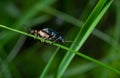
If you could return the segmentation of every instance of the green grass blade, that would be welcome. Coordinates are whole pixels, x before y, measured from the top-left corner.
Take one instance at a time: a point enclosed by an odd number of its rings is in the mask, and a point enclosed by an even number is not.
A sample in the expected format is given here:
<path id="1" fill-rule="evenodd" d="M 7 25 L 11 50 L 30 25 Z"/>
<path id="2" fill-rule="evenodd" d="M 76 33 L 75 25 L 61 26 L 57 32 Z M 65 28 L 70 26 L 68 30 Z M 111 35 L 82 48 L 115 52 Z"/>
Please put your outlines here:
<path id="1" fill-rule="evenodd" d="M 1 68 L 0 73 L 1 76 L 3 72 L 4 77 L 6 78 L 10 77 L 8 78 L 12 78 L 12 75 L 9 69 L 8 70 L 8 65 L 5 61 L 0 58 L 0 62 L 2 63 L 1 66 L 2 70 Z"/>
<path id="2" fill-rule="evenodd" d="M 43 1 L 39 0 L 38 3 L 37 3 L 32 7 L 31 7 L 29 11 L 26 12 L 23 16 L 16 24 L 17 28 L 23 26 L 21 25 L 26 24 L 24 23 L 28 21 L 26 20 L 28 20 L 34 16 L 34 14 L 35 16 L 37 12 L 38 14 L 38 12 L 43 10 L 45 6 L 48 6 L 56 1 L 57 0 L 41 0 Z"/>
<path id="3" fill-rule="evenodd" d="M 56 50 L 52 55 L 48 63 L 45 67 L 40 77 L 40 78 L 44 78 L 47 77 L 47 73 L 49 69 L 51 64 L 52 64 L 53 59 L 56 59 L 53 57 L 55 57 L 60 48 L 57 48 Z"/>
<path id="4" fill-rule="evenodd" d="M 35 36 L 27 33 L 25 32 L 20 31 L 6 26 L 2 25 L 0 25 L 0 27 L 13 31 L 18 33 L 23 34 L 27 36 L 35 38 Z M 43 41 L 42 37 L 41 39 L 40 37 L 39 40 Z M 48 41 L 48 43 L 49 43 L 49 42 Z"/>
<path id="5" fill-rule="evenodd" d="M 119 19 L 120 21 L 120 14 L 119 16 L 120 12 L 120 1 L 117 0 L 116 3 L 117 5 L 116 6 L 117 10 L 116 15 L 116 22 L 115 35 L 114 33 L 115 37 L 115 39 L 118 43 L 119 42 L 120 34 L 120 24 Z"/>
<path id="6" fill-rule="evenodd" d="M 78 20 L 71 16 L 65 13 L 59 11 L 55 9 L 50 7 L 51 6 L 46 6 L 44 7 L 47 8 L 42 10 L 47 13 L 55 16 L 62 19 L 67 22 L 79 27 L 83 25 L 83 22 Z M 47 9 L 49 10 L 46 10 Z"/>
<path id="7" fill-rule="evenodd" d="M 112 1 L 109 2 L 107 6 L 107 3 L 105 7 L 104 8 L 104 4 L 107 2 L 103 0 L 100 0 L 89 17 L 88 18 L 86 22 L 83 26 L 81 30 L 78 34 L 75 40 L 75 42 L 79 42 L 77 43 L 79 44 L 73 43 L 70 48 L 76 51 L 78 51 L 88 37 L 98 23 L 109 7 L 111 5 Z M 63 74 L 71 61 L 75 54 L 71 53 L 68 52 L 65 56 L 61 63 L 60 64 L 57 75 L 57 78 L 60 78 Z"/>
<path id="8" fill-rule="evenodd" d="M 109 66 L 105 64 L 90 57 L 81 53 L 76 51 L 69 48 L 56 43 L 52 44 L 54 45 L 68 51 L 76 54 L 82 57 L 95 63 L 103 67 L 116 73 L 120 75 L 120 71 L 119 71 L 116 69 Z M 35 37 L 34 35 L 29 34 L 25 32 L 20 31 L 15 29 L 10 28 L 3 25 L 0 25 L 0 27 L 13 31 L 27 36 L 35 38 Z M 37 39 L 41 41 L 45 40 L 39 37 L 36 38 Z M 45 41 L 45 42 L 51 44 L 53 42 L 46 40 Z"/>
<path id="9" fill-rule="evenodd" d="M 45 12 L 55 16 L 62 19 L 67 22 L 73 24 L 74 26 L 81 27 L 83 24 L 83 22 L 65 13 L 59 11 L 53 8 L 46 6 L 47 7 L 45 8 L 49 10 L 43 10 Z M 95 30 L 91 33 L 94 35 L 98 38 L 99 38 L 109 44 L 112 45 L 111 42 L 112 40 L 114 43 L 114 40 L 109 36 L 101 31 L 97 29 L 93 29 Z"/>
<path id="10" fill-rule="evenodd" d="M 23 31 L 24 25 L 27 23 L 25 22 L 29 22 L 27 21 L 34 16 L 39 12 L 43 10 L 41 9 L 44 9 L 45 6 L 48 6 L 55 2 L 57 0 L 48 0 L 50 1 L 46 0 L 39 0 L 34 6 L 30 6 L 32 7 L 27 11 L 26 11 L 25 15 L 24 13 L 22 18 L 21 16 L 21 19 L 17 22 L 13 25 L 15 26 L 11 26 L 18 29 L 22 29 Z M 3 32 L 4 38 L 8 38 L 2 42 L 6 42 L 4 43 L 2 44 L 5 44 L 9 42 L 9 40 L 13 40 L 14 36 L 19 34 L 3 31 L 5 32 Z M 9 38 L 6 37 L 10 36 L 9 37 Z M 40 21 L 39 20 L 39 22 L 40 22 Z M 5 33 L 5 34 L 4 35 L 4 33 Z"/>

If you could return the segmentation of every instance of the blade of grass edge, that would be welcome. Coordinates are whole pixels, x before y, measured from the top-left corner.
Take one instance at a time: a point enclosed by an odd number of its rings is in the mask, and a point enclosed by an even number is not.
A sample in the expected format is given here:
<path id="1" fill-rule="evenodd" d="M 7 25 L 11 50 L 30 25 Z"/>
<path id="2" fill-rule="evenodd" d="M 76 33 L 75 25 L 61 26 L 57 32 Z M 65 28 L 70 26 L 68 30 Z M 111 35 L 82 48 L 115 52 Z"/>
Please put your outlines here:
<path id="1" fill-rule="evenodd" d="M 75 18 L 65 13 L 59 11 L 51 7 L 45 6 L 47 7 L 45 8 L 49 10 L 42 10 L 45 12 L 57 17 L 62 19 L 67 22 L 72 24 L 77 27 L 81 27 L 83 24 L 83 22 L 78 20 L 78 19 Z M 93 29 L 95 30 L 91 33 L 100 39 L 104 41 L 114 47 L 111 43 L 111 41 L 115 42 L 110 36 L 97 29 Z M 104 37 L 103 38 L 103 36 L 104 36 Z"/>
<path id="2" fill-rule="evenodd" d="M 56 0 L 49 0 L 51 1 L 45 0 L 41 0 L 43 1 L 39 0 L 36 4 L 35 2 L 35 5 L 31 7 L 28 11 L 27 10 L 25 14 L 23 14 L 23 15 L 19 21 L 15 23 L 12 27 L 15 28 L 23 30 L 22 26 L 24 26 L 24 23 L 25 25 L 28 20 L 29 19 L 33 17 L 34 15 L 35 17 L 35 14 L 43 10 L 41 9 L 44 9 L 44 6 L 48 6 L 54 3 Z M 9 38 L 7 39 L 5 40 L 7 41 L 3 41 L 7 43 L 8 43 L 9 40 L 13 40 L 14 36 L 17 35 L 18 35 L 18 34 L 4 31 L 3 34 L 5 34 L 4 38 L 7 38 L 9 34 Z M 5 44 L 6 43 L 4 43 L 4 44 Z"/>
<path id="3" fill-rule="evenodd" d="M 79 49 L 85 41 L 95 27 L 98 23 L 102 17 L 109 7 L 112 2 L 111 0 L 108 7 L 107 5 L 107 8 L 103 9 L 102 11 L 101 10 L 103 7 L 106 2 L 106 1 L 101 0 L 101 2 L 100 0 L 91 14 L 88 18 L 87 21 L 82 28 L 78 34 L 78 35 L 75 40 L 75 42 L 79 42 L 79 41 L 81 42 L 76 45 L 76 43 L 73 43 L 70 48 L 75 50 L 76 51 L 80 50 Z M 60 78 L 63 74 L 67 68 L 68 66 L 75 54 L 67 52 L 67 53 L 60 64 L 58 69 L 57 78 Z M 100 11 L 101 11 L 101 12 L 104 11 L 103 13 L 98 16 L 100 17 L 96 19 L 97 14 L 98 15 Z M 96 13 L 96 16 L 95 15 Z"/>
<path id="4" fill-rule="evenodd" d="M 56 55 L 58 52 L 60 48 L 58 47 L 52 55 L 48 63 L 45 67 L 39 78 L 45 78 L 51 65 L 53 60 L 54 60 Z"/>
<path id="5" fill-rule="evenodd" d="M 24 23 L 28 21 L 27 20 L 34 16 L 39 12 L 43 10 L 45 6 L 48 6 L 54 3 L 56 0 L 41 0 L 43 1 L 39 0 L 35 5 L 30 8 L 31 9 L 27 11 L 23 16 L 15 25 L 15 27 L 16 25 L 18 29 L 19 28 L 24 24 L 26 24 Z"/>
<path id="6" fill-rule="evenodd" d="M 53 43 L 53 45 L 61 48 L 68 51 L 76 54 L 82 57 L 95 63 L 103 67 L 116 73 L 120 75 L 120 71 L 105 64 L 99 61 L 92 58 L 77 51 L 71 49 L 62 45 L 55 43 Z M 35 36 L 22 31 L 21 31 L 11 28 L 8 27 L 3 25 L 0 25 L 0 27 L 13 31 L 21 34 L 24 35 L 34 38 L 36 37 Z M 39 37 L 35 38 L 39 40 L 41 41 L 45 40 Z M 53 42 L 46 40 L 45 41 L 46 43 L 50 44 Z"/>

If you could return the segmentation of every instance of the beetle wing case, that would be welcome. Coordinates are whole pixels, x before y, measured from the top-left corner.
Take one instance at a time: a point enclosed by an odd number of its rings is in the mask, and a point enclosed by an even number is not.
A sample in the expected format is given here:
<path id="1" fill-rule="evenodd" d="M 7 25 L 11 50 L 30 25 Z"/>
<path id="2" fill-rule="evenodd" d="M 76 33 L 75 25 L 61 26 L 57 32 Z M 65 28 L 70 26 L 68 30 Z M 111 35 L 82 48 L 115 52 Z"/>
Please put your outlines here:
<path id="1" fill-rule="evenodd" d="M 59 33 L 52 29 L 48 28 L 44 28 L 41 30 L 31 30 L 30 33 L 36 36 L 39 36 L 45 39 L 47 39 L 54 42 L 60 42 L 64 43 L 64 39 L 63 38 Z"/>

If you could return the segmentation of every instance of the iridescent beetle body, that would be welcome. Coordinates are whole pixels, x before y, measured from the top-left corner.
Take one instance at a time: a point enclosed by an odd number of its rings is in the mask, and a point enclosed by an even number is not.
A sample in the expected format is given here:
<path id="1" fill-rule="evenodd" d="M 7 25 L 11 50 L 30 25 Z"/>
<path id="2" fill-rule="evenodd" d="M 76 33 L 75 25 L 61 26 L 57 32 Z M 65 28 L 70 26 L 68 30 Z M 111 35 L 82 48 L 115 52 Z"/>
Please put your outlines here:
<path id="1" fill-rule="evenodd" d="M 59 33 L 52 29 L 48 28 L 44 28 L 41 30 L 31 30 L 30 33 L 35 35 L 36 36 L 43 37 L 41 38 L 47 39 L 54 42 L 58 41 L 64 43 L 64 39 L 63 38 Z"/>

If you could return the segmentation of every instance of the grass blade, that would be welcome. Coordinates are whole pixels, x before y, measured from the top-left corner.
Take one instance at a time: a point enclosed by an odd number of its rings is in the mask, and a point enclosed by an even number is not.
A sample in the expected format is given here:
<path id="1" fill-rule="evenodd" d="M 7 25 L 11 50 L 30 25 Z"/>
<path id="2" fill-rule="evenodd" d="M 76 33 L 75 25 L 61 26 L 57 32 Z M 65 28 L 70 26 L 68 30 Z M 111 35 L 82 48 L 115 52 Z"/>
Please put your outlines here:
<path id="1" fill-rule="evenodd" d="M 119 71 L 116 69 L 109 66 L 105 64 L 90 57 L 81 53 L 66 47 L 56 43 L 52 44 L 54 45 L 68 51 L 76 54 L 82 57 L 95 63 L 103 67 L 116 73 L 120 75 L 120 71 Z M 0 27 L 13 31 L 27 36 L 35 38 L 34 35 L 29 34 L 25 32 L 20 31 L 15 29 L 10 28 L 3 25 L 0 25 Z M 39 37 L 36 38 L 37 39 L 41 41 L 45 40 Z M 53 42 L 46 40 L 45 41 L 45 42 L 51 44 Z"/>
<path id="2" fill-rule="evenodd" d="M 75 40 L 75 42 L 80 42 L 77 44 L 73 43 L 70 48 L 76 51 L 78 51 L 88 37 L 98 23 L 109 7 L 111 5 L 112 1 L 111 1 L 107 4 L 106 5 L 104 8 L 104 4 L 107 2 L 103 0 L 100 0 L 89 17 L 88 18 L 86 22 L 83 26 L 81 30 L 78 34 Z M 67 53 L 64 58 L 60 64 L 57 75 L 57 78 L 60 78 L 63 74 L 71 61 L 75 54 L 67 52 Z"/>
<path id="3" fill-rule="evenodd" d="M 52 63 L 53 59 L 56 59 L 53 57 L 55 57 L 60 48 L 57 48 L 53 55 L 51 57 L 48 63 L 44 69 L 40 77 L 41 78 L 45 78 L 47 75 L 48 69 L 49 71 L 50 66 Z"/>
<path id="4" fill-rule="evenodd" d="M 65 13 L 59 11 L 53 8 L 46 6 L 47 7 L 45 8 L 49 10 L 42 10 L 45 12 L 55 16 L 65 21 L 74 25 L 74 26 L 81 27 L 83 24 L 83 22 Z M 112 40 L 114 43 L 114 40 L 109 36 L 101 31 L 97 29 L 93 29 L 95 30 L 91 33 L 94 35 L 107 43 L 113 46 L 111 43 Z"/>

